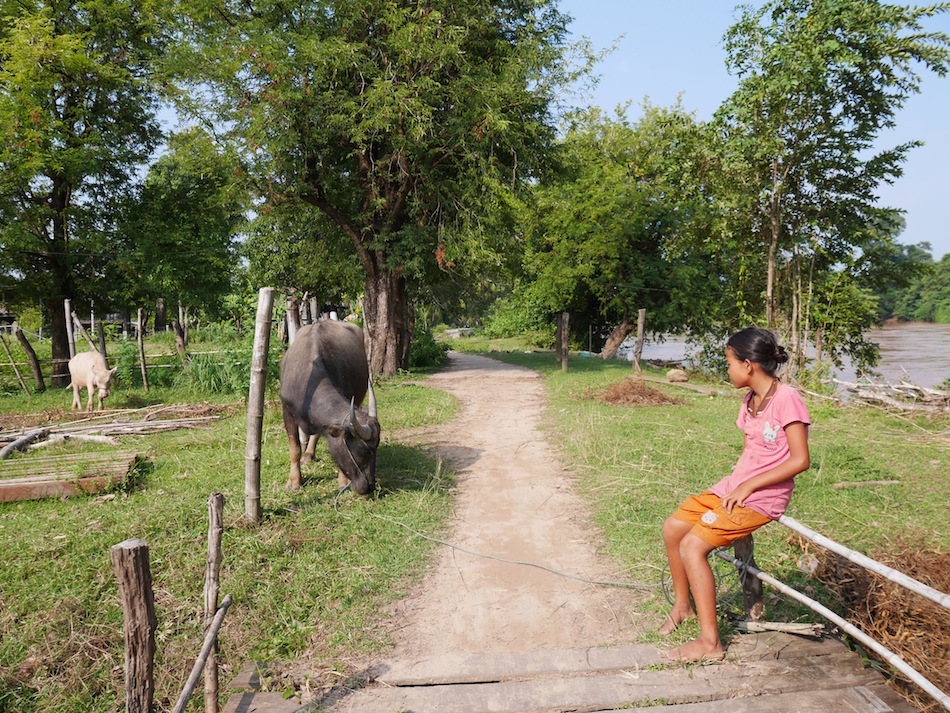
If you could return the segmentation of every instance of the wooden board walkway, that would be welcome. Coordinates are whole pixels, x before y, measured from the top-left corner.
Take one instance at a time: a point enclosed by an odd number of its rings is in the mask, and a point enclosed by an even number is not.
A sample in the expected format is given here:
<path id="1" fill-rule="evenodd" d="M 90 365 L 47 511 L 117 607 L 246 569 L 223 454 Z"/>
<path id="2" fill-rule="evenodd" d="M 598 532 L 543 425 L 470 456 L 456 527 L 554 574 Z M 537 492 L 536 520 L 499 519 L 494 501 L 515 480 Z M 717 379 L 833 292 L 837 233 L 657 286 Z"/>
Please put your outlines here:
<path id="1" fill-rule="evenodd" d="M 0 502 L 100 493 L 127 479 L 139 457 L 135 452 L 110 452 L 22 458 L 0 461 Z"/>
<path id="2" fill-rule="evenodd" d="M 336 713 L 533 713 L 640 711 L 679 713 L 712 713 L 726 709 L 732 713 L 813 713 L 913 713 L 914 709 L 884 684 L 883 676 L 842 644 L 832 639 L 814 640 L 783 633 L 736 635 L 725 662 L 701 666 L 683 666 L 662 662 L 656 647 L 640 645 L 550 651 L 442 656 L 416 661 L 382 663 L 373 670 L 373 681 L 364 688 L 323 701 L 276 700 L 280 695 L 243 692 L 233 696 L 224 713 L 283 713 L 330 710 Z M 243 685 L 253 687 L 253 676 L 243 676 Z"/>

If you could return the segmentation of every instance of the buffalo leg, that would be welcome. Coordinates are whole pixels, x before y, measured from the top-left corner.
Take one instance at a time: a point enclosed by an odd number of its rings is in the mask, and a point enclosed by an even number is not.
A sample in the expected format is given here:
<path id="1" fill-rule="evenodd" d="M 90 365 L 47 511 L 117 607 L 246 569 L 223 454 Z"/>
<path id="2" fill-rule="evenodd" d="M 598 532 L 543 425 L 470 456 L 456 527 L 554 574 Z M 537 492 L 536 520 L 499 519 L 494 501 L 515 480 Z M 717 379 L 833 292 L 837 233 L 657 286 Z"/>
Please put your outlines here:
<path id="1" fill-rule="evenodd" d="M 302 458 L 302 463 L 307 464 L 313 461 L 315 454 L 315 449 L 319 436 L 313 435 L 308 438 L 301 431 L 301 443 L 305 438 L 307 441 L 307 446 Z"/>
<path id="2" fill-rule="evenodd" d="M 296 422 L 286 405 L 283 405 L 283 415 L 285 430 L 288 437 L 290 456 L 290 473 L 286 488 L 290 490 L 299 490 L 302 486 L 302 481 L 300 468 L 301 452 L 300 439 Z"/>

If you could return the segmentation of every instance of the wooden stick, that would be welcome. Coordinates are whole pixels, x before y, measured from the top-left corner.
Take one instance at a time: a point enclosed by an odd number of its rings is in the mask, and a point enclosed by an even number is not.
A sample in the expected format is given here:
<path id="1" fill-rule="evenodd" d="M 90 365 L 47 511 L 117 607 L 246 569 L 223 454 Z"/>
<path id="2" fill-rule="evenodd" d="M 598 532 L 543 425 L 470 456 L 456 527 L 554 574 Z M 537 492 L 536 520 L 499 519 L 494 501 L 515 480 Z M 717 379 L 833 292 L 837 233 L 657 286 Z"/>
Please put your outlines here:
<path id="1" fill-rule="evenodd" d="M 225 499 L 222 493 L 214 493 L 209 497 L 208 506 L 209 514 L 208 551 L 204 595 L 204 625 L 206 631 L 210 628 L 217 610 L 220 587 L 220 572 L 222 556 L 223 514 Z M 210 653 L 211 666 L 205 666 L 204 705 L 206 713 L 218 713 L 218 694 L 219 688 L 217 658 L 217 645 L 214 641 Z"/>
<path id="2" fill-rule="evenodd" d="M 9 359 L 18 380 L 27 397 L 31 395 L 22 377 L 14 359 L 7 345 L 5 338 L 1 332 L 0 335 L 0 342 Z"/>
<path id="3" fill-rule="evenodd" d="M 822 624 L 767 622 L 757 621 L 741 621 L 734 624 L 735 628 L 743 631 L 754 632 L 777 631 L 789 633 L 820 637 L 824 629 Z"/>
<path id="4" fill-rule="evenodd" d="M 176 704 L 171 713 L 183 713 L 211 651 L 227 610 L 231 603 L 232 599 L 230 594 L 225 598 L 217 612 L 206 634 L 203 646 Z"/>
<path id="5" fill-rule="evenodd" d="M 46 388 L 39 362 L 34 349 L 27 339 L 22 329 L 17 323 L 14 323 L 14 334 L 27 356 L 27 359 L 33 372 L 34 378 L 39 392 L 45 392 Z"/>
<path id="6" fill-rule="evenodd" d="M 80 319 L 76 313 L 72 311 L 71 316 L 73 321 L 80 333 L 86 340 L 92 351 L 99 352 L 97 345 L 93 341 L 88 333 L 82 325 Z"/>

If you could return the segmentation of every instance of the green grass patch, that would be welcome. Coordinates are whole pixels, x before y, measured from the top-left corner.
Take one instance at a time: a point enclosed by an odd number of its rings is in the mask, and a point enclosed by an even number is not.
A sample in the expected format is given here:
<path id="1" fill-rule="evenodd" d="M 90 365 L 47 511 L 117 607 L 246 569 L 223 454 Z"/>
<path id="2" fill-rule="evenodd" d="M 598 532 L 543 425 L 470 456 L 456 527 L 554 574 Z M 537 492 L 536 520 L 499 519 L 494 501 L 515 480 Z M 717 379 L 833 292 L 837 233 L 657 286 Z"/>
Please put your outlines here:
<path id="1" fill-rule="evenodd" d="M 111 569 L 110 547 L 137 537 L 148 542 L 157 618 L 156 710 L 171 709 L 201 646 L 204 572 L 207 553 L 208 495 L 219 491 L 226 497 L 221 596 L 232 594 L 233 602 L 220 635 L 223 686 L 251 661 L 286 661 L 309 655 L 316 669 L 345 670 L 352 657 L 367 654 L 388 643 L 378 622 L 387 602 L 404 595 L 425 569 L 433 545 L 399 524 L 438 538 L 451 508 L 452 471 L 419 448 L 400 443 L 395 432 L 453 418 L 457 406 L 450 395 L 400 379 L 382 379 L 376 387 L 384 434 L 378 453 L 379 493 L 369 500 L 338 492 L 336 468 L 321 442 L 315 462 L 304 469 L 305 487 L 296 493 L 284 489 L 289 469 L 287 443 L 272 382 L 264 420 L 261 469 L 262 523 L 252 526 L 244 515 L 246 415 L 241 405 L 207 428 L 179 430 L 157 435 L 122 437 L 122 448 L 139 451 L 148 459 L 130 487 L 115 490 L 111 499 L 91 496 L 0 504 L 0 711 L 110 712 L 124 709 L 124 645 L 117 585 Z M 205 380 L 146 391 L 119 387 L 107 403 L 111 408 L 139 408 L 153 404 L 232 402 L 247 394 L 224 393 Z M 56 389 L 35 396 L 0 397 L 0 423 L 84 418 L 86 414 L 68 413 L 71 392 Z M 102 445 L 72 444 L 47 448 L 49 454 L 103 449 Z M 188 710 L 200 710 L 200 692 Z"/>

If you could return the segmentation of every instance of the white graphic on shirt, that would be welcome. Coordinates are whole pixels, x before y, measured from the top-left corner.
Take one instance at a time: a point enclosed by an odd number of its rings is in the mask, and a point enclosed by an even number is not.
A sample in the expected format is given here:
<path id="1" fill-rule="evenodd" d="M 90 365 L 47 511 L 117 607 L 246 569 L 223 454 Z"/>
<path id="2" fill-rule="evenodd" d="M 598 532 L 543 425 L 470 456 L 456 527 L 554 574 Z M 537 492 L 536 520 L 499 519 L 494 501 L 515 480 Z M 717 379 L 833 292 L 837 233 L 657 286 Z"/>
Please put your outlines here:
<path id="1" fill-rule="evenodd" d="M 767 419 L 764 423 L 762 432 L 765 443 L 776 443 L 779 427 L 778 423 L 774 428 Z"/>
<path id="2" fill-rule="evenodd" d="M 704 524 L 711 525 L 718 519 L 718 515 L 713 511 L 709 509 L 701 518 L 701 520 Z"/>

